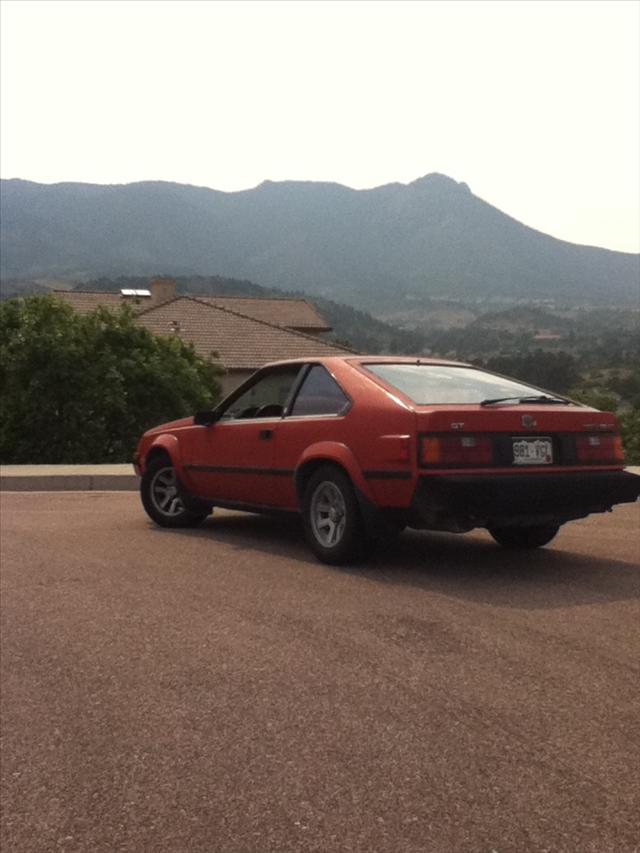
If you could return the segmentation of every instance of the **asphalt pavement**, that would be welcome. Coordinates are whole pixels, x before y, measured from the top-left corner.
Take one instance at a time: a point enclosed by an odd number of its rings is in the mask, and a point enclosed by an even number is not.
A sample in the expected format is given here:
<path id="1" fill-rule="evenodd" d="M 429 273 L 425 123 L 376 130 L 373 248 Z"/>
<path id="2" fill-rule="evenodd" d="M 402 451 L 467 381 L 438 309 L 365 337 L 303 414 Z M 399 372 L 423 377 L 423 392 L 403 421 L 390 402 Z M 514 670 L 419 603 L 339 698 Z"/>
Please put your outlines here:
<path id="1" fill-rule="evenodd" d="M 296 523 L 219 511 L 197 531 L 164 531 L 150 524 L 132 492 L 4 493 L 1 497 L 2 547 L 2 850 L 8 853 L 308 853 L 631 853 L 640 849 L 640 503 L 567 525 L 548 548 L 524 555 L 500 549 L 483 531 L 463 536 L 409 532 L 359 567 L 343 569 L 321 565 L 308 553 Z"/>

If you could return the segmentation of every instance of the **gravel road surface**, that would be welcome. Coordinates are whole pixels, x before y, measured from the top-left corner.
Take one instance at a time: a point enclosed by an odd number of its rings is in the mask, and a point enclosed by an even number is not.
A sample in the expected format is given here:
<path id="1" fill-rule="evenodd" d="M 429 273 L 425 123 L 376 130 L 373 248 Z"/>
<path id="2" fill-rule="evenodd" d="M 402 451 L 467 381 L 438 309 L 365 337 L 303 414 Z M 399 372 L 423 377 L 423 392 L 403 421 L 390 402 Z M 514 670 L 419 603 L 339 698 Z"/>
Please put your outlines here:
<path id="1" fill-rule="evenodd" d="M 549 548 L 523 555 L 500 549 L 483 532 L 465 535 L 407 533 L 358 568 L 340 569 L 318 564 L 308 553 L 295 523 L 221 511 L 195 531 L 165 531 L 148 522 L 134 493 L 5 493 L 2 497 L 2 853 L 308 853 L 629 853 L 640 849 L 640 504 L 619 507 L 612 513 L 567 525 Z"/>

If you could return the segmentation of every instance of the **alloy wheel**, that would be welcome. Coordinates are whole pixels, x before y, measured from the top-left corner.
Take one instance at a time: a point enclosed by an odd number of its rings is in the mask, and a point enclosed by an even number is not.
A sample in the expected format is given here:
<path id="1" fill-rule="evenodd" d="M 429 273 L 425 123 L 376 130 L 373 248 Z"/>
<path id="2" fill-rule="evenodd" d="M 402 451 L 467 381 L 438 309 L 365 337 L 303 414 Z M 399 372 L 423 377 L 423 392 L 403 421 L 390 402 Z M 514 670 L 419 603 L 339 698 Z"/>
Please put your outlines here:
<path id="1" fill-rule="evenodd" d="M 326 548 L 334 547 L 342 540 L 346 525 L 346 507 L 344 497 L 337 485 L 329 481 L 319 483 L 312 496 L 310 510 L 310 519 L 313 533 L 319 544 Z"/>
<path id="2" fill-rule="evenodd" d="M 153 503 L 158 511 L 166 516 L 173 517 L 177 516 L 185 512 L 185 507 L 179 494 L 178 483 L 174 467 L 169 466 L 159 469 L 155 474 L 150 485 L 150 492 Z"/>

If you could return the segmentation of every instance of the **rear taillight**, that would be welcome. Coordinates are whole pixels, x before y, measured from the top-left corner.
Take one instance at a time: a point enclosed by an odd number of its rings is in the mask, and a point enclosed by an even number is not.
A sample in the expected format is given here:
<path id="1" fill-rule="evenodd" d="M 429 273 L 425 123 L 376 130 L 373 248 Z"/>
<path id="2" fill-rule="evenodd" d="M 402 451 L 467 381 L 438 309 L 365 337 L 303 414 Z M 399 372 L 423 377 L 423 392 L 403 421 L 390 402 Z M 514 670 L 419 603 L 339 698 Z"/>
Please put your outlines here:
<path id="1" fill-rule="evenodd" d="M 576 436 L 576 457 L 578 462 L 587 463 L 622 463 L 624 458 L 622 442 L 620 436 L 615 434 L 584 434 Z"/>
<path id="2" fill-rule="evenodd" d="M 420 460 L 422 465 L 484 465 L 493 463 L 493 449 L 490 436 L 481 435 L 457 435 L 453 436 L 423 436 L 420 445 Z"/>

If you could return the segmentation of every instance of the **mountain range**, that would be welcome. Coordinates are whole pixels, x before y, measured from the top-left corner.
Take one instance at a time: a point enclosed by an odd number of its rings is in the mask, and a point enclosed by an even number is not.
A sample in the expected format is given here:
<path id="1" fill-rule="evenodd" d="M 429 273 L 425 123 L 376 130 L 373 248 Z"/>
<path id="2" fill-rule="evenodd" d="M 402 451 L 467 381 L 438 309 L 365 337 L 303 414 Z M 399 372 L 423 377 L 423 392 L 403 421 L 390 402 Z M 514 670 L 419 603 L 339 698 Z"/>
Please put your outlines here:
<path id="1" fill-rule="evenodd" d="M 251 190 L 227 193 L 200 187 L 162 182 L 146 182 L 123 185 L 68 183 L 45 185 L 17 179 L 1 181 L 0 274 L 3 278 L 65 277 L 81 281 L 101 276 L 168 274 L 179 275 L 218 275 L 251 280 L 265 286 L 320 295 L 380 314 L 432 299 L 553 299 L 574 303 L 637 303 L 640 275 L 640 256 L 565 242 L 527 227 L 473 194 L 467 185 L 440 174 L 430 174 L 407 185 L 395 183 L 368 190 L 355 190 L 338 184 L 307 182 L 265 182 Z"/>

